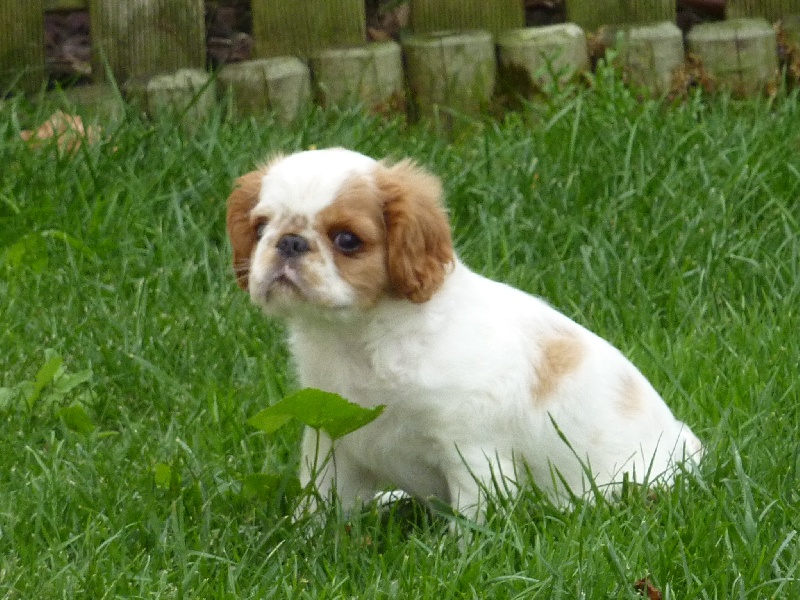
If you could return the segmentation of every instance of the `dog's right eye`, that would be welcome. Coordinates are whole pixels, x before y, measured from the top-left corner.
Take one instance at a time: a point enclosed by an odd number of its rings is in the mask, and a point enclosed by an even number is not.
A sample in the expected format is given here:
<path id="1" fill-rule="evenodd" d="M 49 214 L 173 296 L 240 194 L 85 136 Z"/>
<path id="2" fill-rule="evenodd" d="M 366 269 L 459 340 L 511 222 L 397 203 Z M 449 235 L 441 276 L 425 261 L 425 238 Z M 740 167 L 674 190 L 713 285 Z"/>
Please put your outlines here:
<path id="1" fill-rule="evenodd" d="M 263 235 L 267 225 L 267 221 L 260 221 L 260 222 L 256 224 L 255 231 L 256 239 L 260 239 Z"/>
<path id="2" fill-rule="evenodd" d="M 332 240 L 336 248 L 345 254 L 353 254 L 361 248 L 363 244 L 362 240 L 355 234 L 349 231 L 344 230 L 338 232 L 333 235 Z"/>

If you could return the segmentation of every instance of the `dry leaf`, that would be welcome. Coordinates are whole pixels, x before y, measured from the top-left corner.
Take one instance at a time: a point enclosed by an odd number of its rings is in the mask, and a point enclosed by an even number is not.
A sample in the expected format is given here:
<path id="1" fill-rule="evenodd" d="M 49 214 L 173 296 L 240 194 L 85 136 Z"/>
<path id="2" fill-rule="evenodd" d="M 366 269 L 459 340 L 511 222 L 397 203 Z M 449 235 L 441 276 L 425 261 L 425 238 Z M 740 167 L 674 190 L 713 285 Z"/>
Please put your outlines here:
<path id="1" fill-rule="evenodd" d="M 781 66 L 786 68 L 790 85 L 796 85 L 800 84 L 800 44 L 793 42 L 790 35 L 789 36 L 780 21 L 774 24 L 774 28 L 776 32 L 778 50 L 779 62 Z"/>
<path id="2" fill-rule="evenodd" d="M 372 27 L 367 27 L 367 37 L 369 41 L 377 42 L 388 41 L 393 39 L 389 33 L 381 29 L 376 28 Z"/>
<path id="3" fill-rule="evenodd" d="M 704 68 L 701 58 L 695 54 L 689 53 L 685 57 L 684 63 L 675 70 L 672 74 L 669 98 L 673 100 L 680 98 L 686 98 L 692 89 L 699 87 L 705 92 L 713 92 L 716 86 L 714 78 Z"/>
<path id="4" fill-rule="evenodd" d="M 26 130 L 20 132 L 21 139 L 30 142 L 31 147 L 35 148 L 40 146 L 42 141 L 56 137 L 59 150 L 68 152 L 72 152 L 78 149 L 83 141 L 92 144 L 97 143 L 101 139 L 99 127 L 92 126 L 84 127 L 81 117 L 70 115 L 59 110 L 54 113 L 36 131 Z"/>
<path id="5" fill-rule="evenodd" d="M 662 600 L 662 593 L 650 581 L 646 576 L 645 578 L 638 580 L 634 585 L 635 589 L 644 597 L 648 600 Z"/>

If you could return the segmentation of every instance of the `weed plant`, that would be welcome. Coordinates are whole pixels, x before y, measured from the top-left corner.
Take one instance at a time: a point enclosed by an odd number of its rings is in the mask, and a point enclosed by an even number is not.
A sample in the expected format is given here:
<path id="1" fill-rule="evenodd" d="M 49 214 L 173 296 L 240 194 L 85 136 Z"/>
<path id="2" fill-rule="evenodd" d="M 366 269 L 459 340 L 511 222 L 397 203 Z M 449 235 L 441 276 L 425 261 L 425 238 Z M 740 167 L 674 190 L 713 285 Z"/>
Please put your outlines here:
<path id="1" fill-rule="evenodd" d="M 639 598 L 635 584 L 644 577 L 667 598 L 800 598 L 800 423 L 798 367 L 800 352 L 800 101 L 795 93 L 772 101 L 693 97 L 675 105 L 639 100 L 615 78 L 601 72 L 590 89 L 568 91 L 499 120 L 465 120 L 446 135 L 398 119 L 314 110 L 288 128 L 269 118 L 229 121 L 219 112 L 201 123 L 182 122 L 179 117 L 147 122 L 132 112 L 102 123 L 104 140 L 68 153 L 47 142 L 35 150 L 19 139 L 19 130 L 44 122 L 55 106 L 10 99 L 0 110 L 0 598 Z M 273 153 L 336 145 L 381 157 L 411 157 L 443 177 L 458 252 L 473 269 L 541 296 L 622 349 L 654 383 L 680 418 L 690 423 L 708 447 L 702 468 L 670 490 L 630 490 L 616 503 L 579 504 L 572 512 L 557 511 L 533 490 L 492 505 L 489 522 L 460 546 L 445 520 L 414 505 L 341 516 L 333 506 L 322 518 L 294 525 L 289 517 L 297 500 L 297 425 L 269 436 L 247 424 L 248 418 L 297 389 L 278 323 L 263 318 L 234 283 L 224 225 L 225 200 L 235 179 Z"/>

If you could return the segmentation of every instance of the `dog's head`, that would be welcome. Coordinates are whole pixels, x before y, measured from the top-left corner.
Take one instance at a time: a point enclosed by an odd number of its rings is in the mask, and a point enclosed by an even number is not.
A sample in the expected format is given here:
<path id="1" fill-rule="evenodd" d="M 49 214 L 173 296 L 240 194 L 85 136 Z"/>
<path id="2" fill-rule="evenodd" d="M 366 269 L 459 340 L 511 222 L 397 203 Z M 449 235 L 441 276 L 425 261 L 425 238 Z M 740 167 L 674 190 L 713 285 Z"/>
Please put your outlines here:
<path id="1" fill-rule="evenodd" d="M 439 180 L 408 160 L 389 165 L 346 149 L 325 149 L 276 157 L 263 167 L 239 178 L 228 200 L 227 227 L 233 250 L 233 263 L 238 285 L 249 292 L 254 302 L 272 314 L 287 316 L 307 308 L 330 310 L 364 309 L 375 305 L 385 298 L 402 298 L 418 304 L 429 300 L 442 284 L 454 259 L 449 224 L 441 202 L 442 191 Z"/>

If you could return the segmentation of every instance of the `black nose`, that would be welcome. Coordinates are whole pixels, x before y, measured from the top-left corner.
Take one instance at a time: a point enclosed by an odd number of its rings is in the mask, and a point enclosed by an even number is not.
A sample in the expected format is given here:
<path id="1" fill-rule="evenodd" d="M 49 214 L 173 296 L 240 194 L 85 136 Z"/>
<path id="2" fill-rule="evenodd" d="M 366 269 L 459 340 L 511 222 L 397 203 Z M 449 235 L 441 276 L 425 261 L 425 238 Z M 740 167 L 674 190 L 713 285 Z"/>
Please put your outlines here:
<path id="1" fill-rule="evenodd" d="M 295 258 L 309 251 L 309 243 L 304 237 L 294 234 L 287 234 L 282 237 L 279 240 L 276 247 L 280 256 L 284 258 Z"/>

